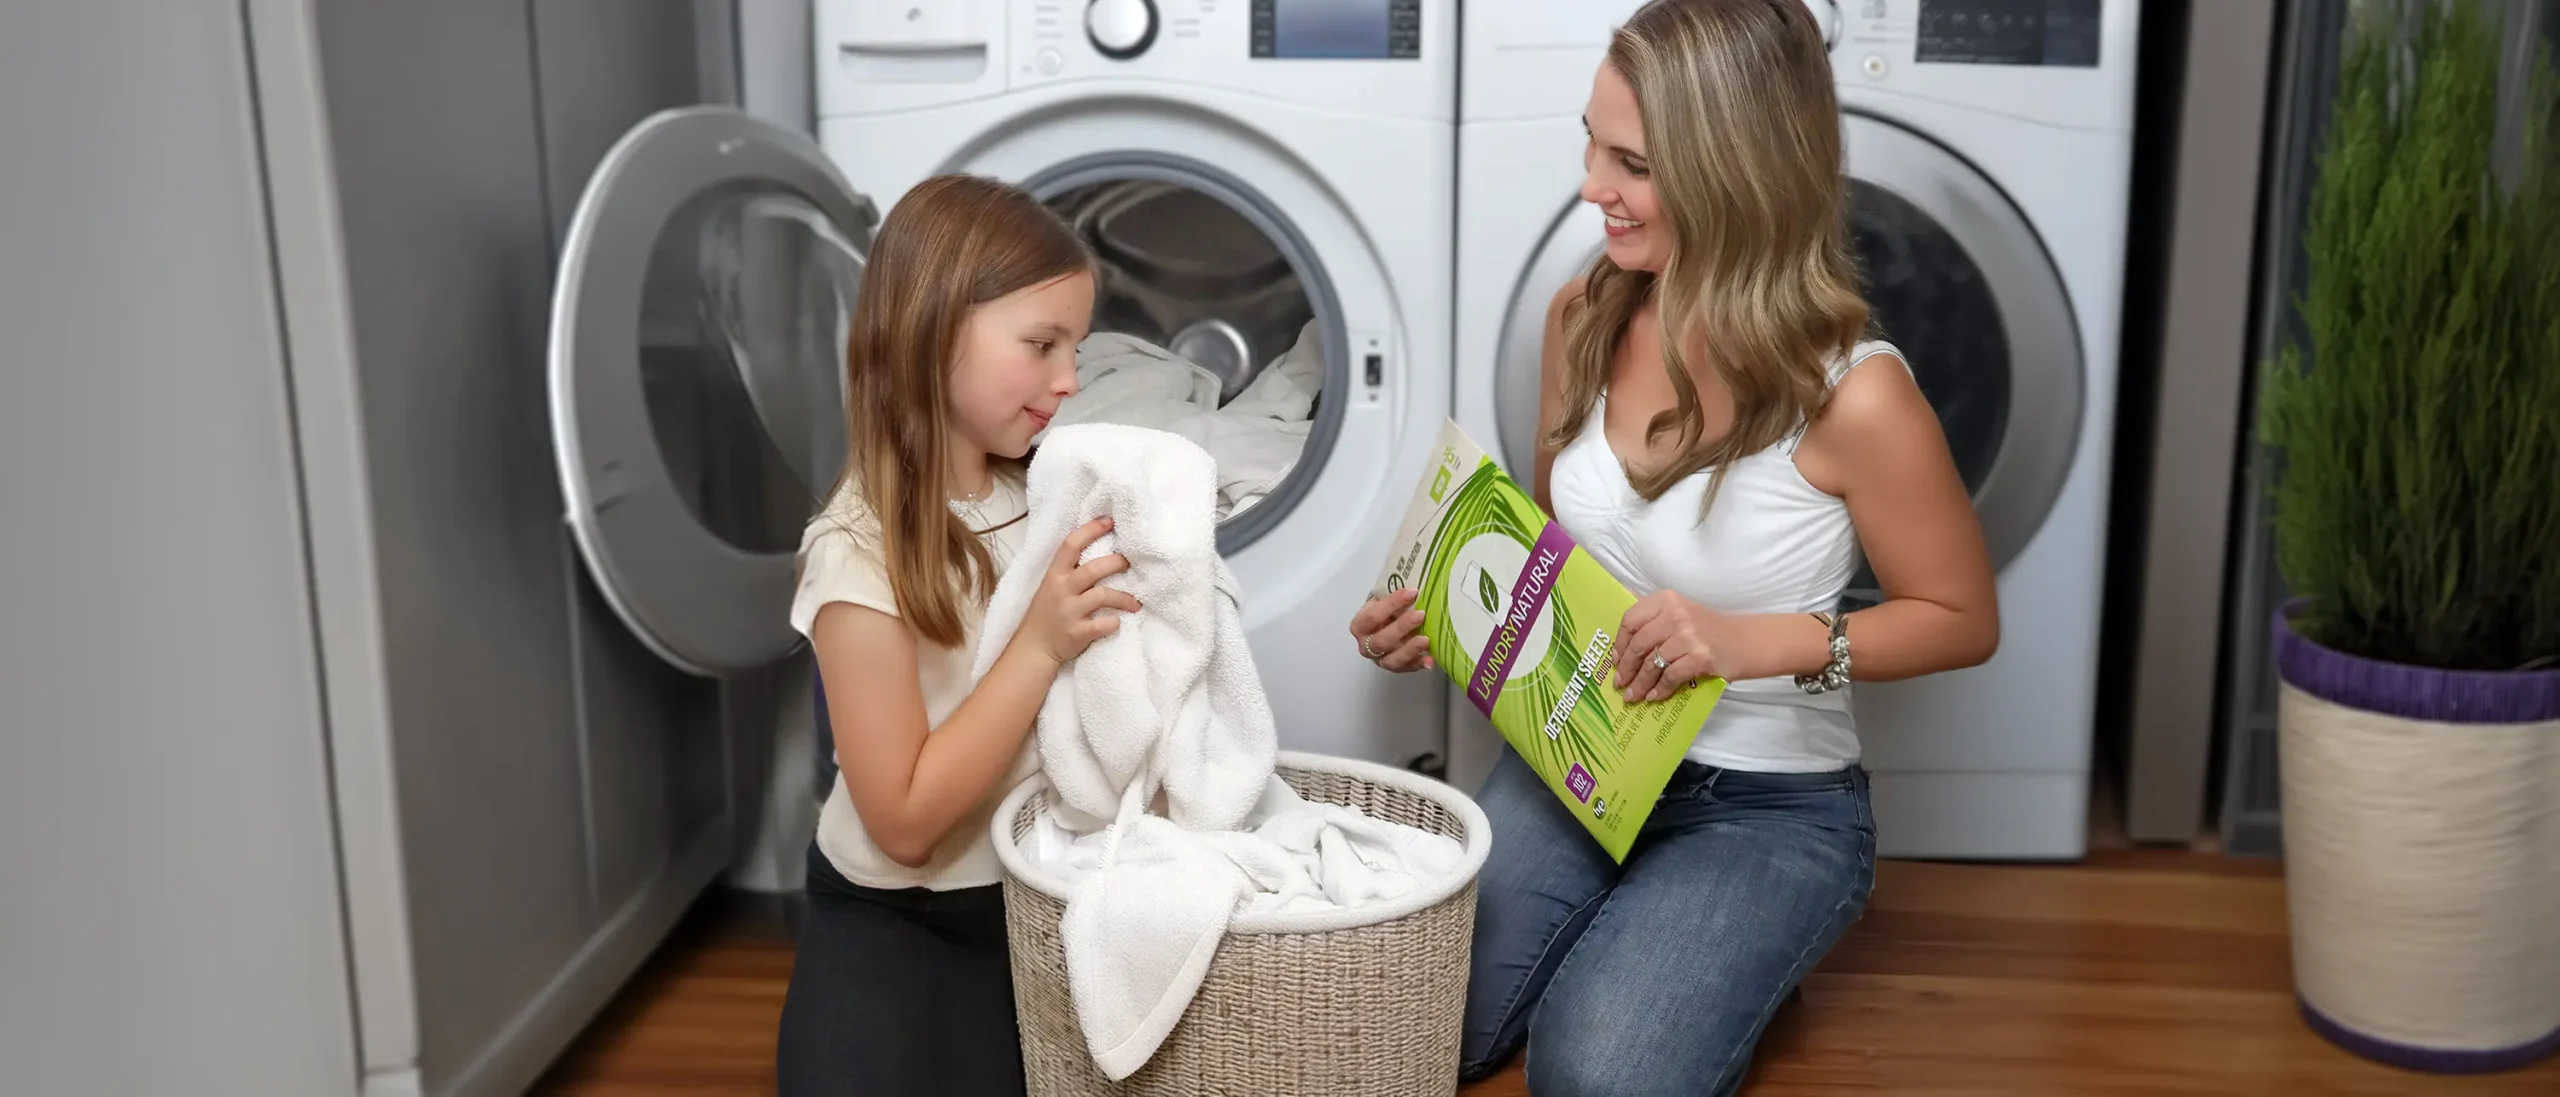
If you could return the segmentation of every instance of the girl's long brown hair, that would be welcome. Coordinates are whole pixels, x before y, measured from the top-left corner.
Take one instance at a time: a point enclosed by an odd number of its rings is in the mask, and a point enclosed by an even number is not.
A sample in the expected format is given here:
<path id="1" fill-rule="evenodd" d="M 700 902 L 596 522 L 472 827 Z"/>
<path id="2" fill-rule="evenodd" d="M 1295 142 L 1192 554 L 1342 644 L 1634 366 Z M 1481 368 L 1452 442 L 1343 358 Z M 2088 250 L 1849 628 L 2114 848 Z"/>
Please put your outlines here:
<path id="1" fill-rule="evenodd" d="M 1801 0 L 1655 0 L 1630 17 L 1614 37 L 1606 58 L 1637 94 L 1654 191 L 1673 238 L 1668 262 L 1661 274 L 1621 269 L 1602 256 L 1587 273 L 1584 293 L 1565 307 L 1562 407 L 1546 443 L 1559 448 L 1579 436 L 1608 380 L 1615 351 L 1630 321 L 1650 295 L 1656 299 L 1664 365 L 1676 403 L 1647 424 L 1647 441 L 1672 433 L 1681 447 L 1677 457 L 1653 467 L 1627 469 L 1631 485 L 1649 501 L 1697 471 L 1713 469 L 1698 517 L 1711 507 L 1729 464 L 1776 443 L 1818 412 L 1828 393 L 1828 363 L 1850 352 L 1869 321 L 1847 242 L 1845 164 L 1833 70 L 1818 29 Z M 1700 347 L 1734 399 L 1734 423 L 1721 438 L 1707 440 L 1698 392 L 1687 362 Z"/>
<path id="2" fill-rule="evenodd" d="M 978 533 L 950 509 L 948 377 L 957 360 L 969 316 L 979 305 L 1092 268 L 1090 251 L 1056 214 L 1021 188 L 984 177 L 949 173 L 920 182 L 895 205 L 876 233 L 852 311 L 846 356 L 848 462 L 831 496 L 849 489 L 858 493 L 880 525 L 882 555 L 899 614 L 916 635 L 944 647 L 957 647 L 964 635 L 964 599 L 984 599 L 997 581 L 993 561 Z M 997 475 L 1020 475 L 1019 462 L 990 460 Z"/>

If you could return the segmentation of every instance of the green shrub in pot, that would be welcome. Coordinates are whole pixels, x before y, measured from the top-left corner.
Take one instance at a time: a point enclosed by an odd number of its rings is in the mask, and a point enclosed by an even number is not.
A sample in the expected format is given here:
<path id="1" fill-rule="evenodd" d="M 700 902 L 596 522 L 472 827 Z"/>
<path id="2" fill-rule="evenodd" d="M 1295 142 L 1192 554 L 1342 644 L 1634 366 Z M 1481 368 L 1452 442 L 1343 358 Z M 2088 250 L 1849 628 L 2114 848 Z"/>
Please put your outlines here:
<path id="1" fill-rule="evenodd" d="M 2259 385 L 2258 432 L 2270 450 L 2276 562 L 2296 598 L 2272 622 L 2279 675 L 2285 836 L 2297 984 L 2307 1022 L 2338 1043 L 2378 1059 L 2426 1070 L 2502 1070 L 2560 1050 L 2560 108 L 2560 88 L 2545 52 L 2504 89 L 2513 128 L 2500 130 L 2502 44 L 2498 20 L 2475 0 L 2366 0 L 2349 29 L 2305 227 L 2309 280 L 2298 302 L 2301 337 L 2270 361 Z"/>

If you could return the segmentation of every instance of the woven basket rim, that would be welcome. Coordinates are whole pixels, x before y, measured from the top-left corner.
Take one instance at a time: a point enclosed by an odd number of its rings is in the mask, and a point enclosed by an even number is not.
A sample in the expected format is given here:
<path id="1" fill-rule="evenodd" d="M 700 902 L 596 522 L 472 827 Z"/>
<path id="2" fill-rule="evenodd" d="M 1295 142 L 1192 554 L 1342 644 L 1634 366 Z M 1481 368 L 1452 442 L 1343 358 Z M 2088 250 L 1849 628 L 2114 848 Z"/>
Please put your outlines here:
<path id="1" fill-rule="evenodd" d="M 1338 775 L 1397 789 L 1441 805 L 1458 818 L 1465 833 L 1460 865 L 1442 878 L 1390 901 L 1328 911 L 1237 913 L 1228 924 L 1228 934 L 1294 934 L 1332 932 L 1391 922 L 1424 911 L 1454 896 L 1475 880 L 1490 851 L 1490 822 L 1475 801 L 1455 787 L 1417 773 L 1355 758 L 1282 750 L 1275 756 L 1275 769 Z M 1049 786 L 1044 772 L 1033 774 L 1009 792 L 991 818 L 990 837 L 1008 878 L 1063 903 L 1072 897 L 1064 882 L 1027 860 L 1013 837 L 1012 821 L 1029 807 L 1032 798 Z"/>

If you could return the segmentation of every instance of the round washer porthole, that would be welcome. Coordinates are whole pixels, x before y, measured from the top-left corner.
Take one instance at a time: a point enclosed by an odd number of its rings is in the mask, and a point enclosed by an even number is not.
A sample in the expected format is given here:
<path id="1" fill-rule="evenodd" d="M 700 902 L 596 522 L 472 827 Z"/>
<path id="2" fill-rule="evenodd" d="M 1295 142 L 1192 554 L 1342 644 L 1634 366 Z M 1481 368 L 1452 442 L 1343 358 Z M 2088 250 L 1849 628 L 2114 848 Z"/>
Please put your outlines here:
<path id="1" fill-rule="evenodd" d="M 1237 410 L 1256 434 L 1254 475 L 1222 485 L 1222 505 L 1236 505 L 1217 532 L 1219 551 L 1234 554 L 1286 520 L 1323 468 L 1338 435 L 1351 380 L 1349 342 L 1339 298 L 1321 259 L 1290 219 L 1254 187 L 1212 165 L 1157 151 L 1132 151 L 1079 157 L 1035 174 L 1021 184 L 1061 214 L 1091 245 L 1102 268 L 1093 333 L 1123 335 L 1172 352 L 1198 370 L 1196 395 L 1204 411 Z M 1274 482 L 1265 473 L 1301 430 L 1295 458 Z M 1266 430 L 1248 410 L 1274 408 L 1279 429 Z M 1312 377 L 1315 391 L 1294 420 L 1304 379 Z M 1189 421 L 1170 429 L 1189 434 Z"/>

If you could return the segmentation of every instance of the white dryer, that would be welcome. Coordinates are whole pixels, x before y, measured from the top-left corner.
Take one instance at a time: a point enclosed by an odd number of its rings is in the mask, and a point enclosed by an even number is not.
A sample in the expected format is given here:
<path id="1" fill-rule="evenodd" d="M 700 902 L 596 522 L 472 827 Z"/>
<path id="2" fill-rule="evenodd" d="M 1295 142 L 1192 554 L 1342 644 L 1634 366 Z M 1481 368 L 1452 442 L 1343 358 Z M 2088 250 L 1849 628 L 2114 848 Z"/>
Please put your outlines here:
<path id="1" fill-rule="evenodd" d="M 1382 564 L 1399 514 L 1448 407 L 1457 25 L 1455 0 L 819 0 L 815 26 L 819 142 L 849 183 L 885 211 L 922 178 L 956 170 L 1012 180 L 1048 200 L 1093 241 L 1106 269 L 1096 326 L 1171 346 L 1235 384 L 1305 339 L 1321 351 L 1321 379 L 1302 448 L 1279 486 L 1221 525 L 1220 542 L 1244 590 L 1246 627 L 1287 746 L 1436 770 L 1445 750 L 1445 693 L 1423 677 L 1381 674 L 1362 660 L 1345 628 Z"/>
<path id="2" fill-rule="evenodd" d="M 1855 704 L 1873 784 L 1881 854 L 1910 857 L 2067 858 L 2084 852 L 2125 231 L 2130 185 L 2137 8 L 2133 0 L 1808 0 L 1830 43 L 1844 112 L 1853 236 L 1881 332 L 1904 348 L 1939 415 L 1981 517 L 1999 578 L 2004 640 L 1986 666 L 1916 681 L 1857 685 Z M 1552 293 L 1599 254 L 1599 214 L 1579 200 L 1582 105 L 1613 28 L 1640 4 L 1493 0 L 1470 7 L 1463 48 L 1456 341 L 1458 418 L 1512 468 L 1527 469 L 1535 423 L 1540 325 Z M 1451 780 L 1476 780 L 1499 748 L 1489 729 L 1459 706 L 1452 709 Z M 1873 599 L 1872 578 L 1861 572 L 1850 601 Z"/>

